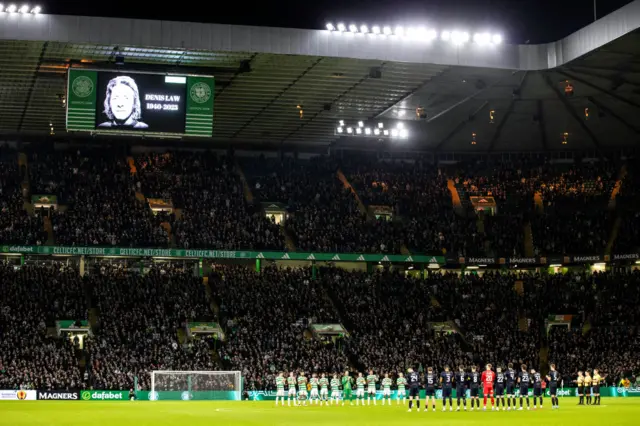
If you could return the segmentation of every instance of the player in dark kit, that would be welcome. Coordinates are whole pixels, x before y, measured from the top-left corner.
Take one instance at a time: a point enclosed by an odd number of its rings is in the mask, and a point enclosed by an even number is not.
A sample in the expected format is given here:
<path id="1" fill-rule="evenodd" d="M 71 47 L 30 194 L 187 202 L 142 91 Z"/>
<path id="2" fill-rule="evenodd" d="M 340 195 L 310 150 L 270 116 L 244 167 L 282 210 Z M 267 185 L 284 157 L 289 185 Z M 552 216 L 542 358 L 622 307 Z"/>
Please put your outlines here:
<path id="1" fill-rule="evenodd" d="M 552 409 L 558 409 L 559 407 L 557 393 L 558 382 L 560 378 L 560 373 L 556 369 L 555 363 L 550 365 L 550 370 L 547 376 L 547 380 L 549 381 L 549 391 L 551 398 L 552 405 Z"/>
<path id="2" fill-rule="evenodd" d="M 508 410 L 512 410 L 511 409 L 512 404 L 515 411 L 516 408 L 515 391 L 515 387 L 517 378 L 517 374 L 513 367 L 513 363 L 509 363 L 507 370 L 505 374 L 507 399 Z"/>
<path id="3" fill-rule="evenodd" d="M 543 409 L 543 400 L 542 383 L 542 379 L 541 374 L 534 369 L 531 369 L 531 375 L 533 382 L 533 405 L 534 411 L 536 408 L 536 399 L 540 398 L 539 399 L 540 403 L 540 408 Z"/>
<path id="4" fill-rule="evenodd" d="M 443 401 L 443 406 L 442 411 L 446 411 L 446 400 L 449 399 L 449 405 L 450 411 L 453 411 L 452 392 L 452 385 L 454 377 L 453 372 L 451 372 L 448 366 L 445 366 L 444 371 L 440 375 L 440 381 L 442 385 Z"/>
<path id="5" fill-rule="evenodd" d="M 457 407 L 456 411 L 460 411 L 460 403 L 462 398 L 464 406 L 464 410 L 467 411 L 466 393 L 466 389 L 467 375 L 465 371 L 463 366 L 459 366 L 459 371 L 455 375 L 456 388 L 457 400 Z"/>
<path id="6" fill-rule="evenodd" d="M 409 368 L 407 377 L 408 381 L 409 391 L 409 407 L 408 411 L 411 412 L 414 399 L 417 407 L 417 411 L 420 411 L 420 399 L 419 395 L 420 391 L 420 382 L 419 373 L 414 371 L 412 368 Z"/>
<path id="7" fill-rule="evenodd" d="M 474 401 L 478 409 L 480 409 L 479 390 L 479 386 L 481 382 L 481 375 L 477 370 L 475 366 L 473 366 L 468 376 L 468 381 L 470 390 L 471 404 L 471 411 L 475 410 L 474 409 Z"/>
<path id="8" fill-rule="evenodd" d="M 502 408 L 504 412 L 506 410 L 504 394 L 505 388 L 505 375 L 502 371 L 501 367 L 497 367 L 496 372 L 496 386 L 495 393 L 497 400 L 497 407 L 499 411 L 501 402 L 502 404 Z"/>
<path id="9" fill-rule="evenodd" d="M 433 411 L 436 411 L 436 392 L 437 376 L 434 372 L 432 367 L 428 367 L 427 372 L 425 376 L 425 389 L 426 393 L 425 412 L 428 412 L 429 404 L 429 400 L 431 397 Z"/>
<path id="10" fill-rule="evenodd" d="M 519 410 L 523 410 L 523 396 L 526 400 L 527 406 L 527 410 L 529 410 L 530 403 L 529 402 L 528 388 L 531 380 L 525 364 L 521 364 L 521 371 L 518 377 L 518 381 L 520 389 L 520 406 Z"/>

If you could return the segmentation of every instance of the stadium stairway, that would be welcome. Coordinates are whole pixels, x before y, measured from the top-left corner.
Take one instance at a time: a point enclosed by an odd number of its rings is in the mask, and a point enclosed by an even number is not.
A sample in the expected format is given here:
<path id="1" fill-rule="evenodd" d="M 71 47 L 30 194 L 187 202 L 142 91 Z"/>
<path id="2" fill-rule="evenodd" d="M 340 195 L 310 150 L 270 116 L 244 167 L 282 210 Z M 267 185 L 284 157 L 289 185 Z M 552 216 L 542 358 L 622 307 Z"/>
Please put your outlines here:
<path id="1" fill-rule="evenodd" d="M 622 183 L 627 173 L 627 168 L 626 164 L 623 164 L 619 172 L 618 177 L 613 188 L 611 192 L 610 197 L 608 204 L 608 208 L 611 210 L 614 210 L 616 206 L 616 196 L 620 191 Z"/>
<path id="2" fill-rule="evenodd" d="M 219 306 L 213 295 L 211 287 L 209 283 L 209 277 L 203 277 L 203 284 L 205 288 L 205 293 L 211 310 L 214 314 L 216 318 L 219 318 L 220 311 Z M 223 328 L 223 323 L 219 325 Z"/>
<path id="3" fill-rule="evenodd" d="M 542 214 L 544 211 L 544 205 L 541 192 L 537 191 L 534 195 L 534 201 L 538 214 Z"/>
<path id="4" fill-rule="evenodd" d="M 528 320 L 525 316 L 524 313 L 519 313 L 518 322 L 518 329 L 522 332 L 527 332 L 529 329 L 529 325 Z"/>
<path id="5" fill-rule="evenodd" d="M 249 185 L 244 173 L 238 162 L 237 163 L 237 159 L 234 164 L 234 170 L 237 175 L 240 179 L 243 185 L 243 189 L 245 201 L 249 203 L 253 203 L 254 199 L 251 189 L 250 185 Z"/>
<path id="6" fill-rule="evenodd" d="M 539 357 L 540 373 L 544 375 L 548 374 L 549 356 L 549 349 L 548 344 L 543 344 L 545 345 L 541 345 L 539 352 Z"/>
<path id="7" fill-rule="evenodd" d="M 130 168 L 130 172 L 132 175 L 137 173 L 137 168 L 135 164 L 135 161 L 133 157 L 129 156 L 128 158 L 127 156 L 127 162 Z"/>
<path id="8" fill-rule="evenodd" d="M 172 228 L 170 223 L 168 222 L 163 222 L 159 225 L 163 228 L 164 228 L 167 233 L 169 246 L 172 248 L 176 247 L 175 235 L 172 232 Z"/>
<path id="9" fill-rule="evenodd" d="M 526 221 L 523 226 L 524 240 L 524 253 L 526 257 L 534 257 L 534 249 L 532 229 L 530 221 Z"/>
<path id="10" fill-rule="evenodd" d="M 350 183 L 347 178 L 341 170 L 337 170 L 337 175 L 338 179 L 343 183 L 345 189 L 349 189 L 354 196 L 360 211 L 367 216 L 367 220 L 373 220 L 374 218 L 373 214 L 364 204 L 361 200 L 355 189 Z"/>
<path id="11" fill-rule="evenodd" d="M 619 232 L 622 221 L 621 217 L 618 215 L 615 219 L 610 232 L 609 237 L 607 244 L 605 248 L 605 254 L 607 255 L 611 254 L 612 249 Z"/>
<path id="12" fill-rule="evenodd" d="M 458 192 L 456 186 L 455 188 L 455 183 L 452 179 L 448 179 L 447 186 L 450 192 L 452 200 L 452 203 L 454 210 L 458 215 L 463 217 L 466 216 L 464 207 L 463 206 Z"/>
<path id="13" fill-rule="evenodd" d="M 47 238 L 46 245 L 50 246 L 55 244 L 54 236 L 53 227 L 50 217 L 46 216 L 43 219 L 43 225 L 44 229 L 47 234 Z"/>
<path id="14" fill-rule="evenodd" d="M 347 330 L 353 332 L 355 329 L 352 322 L 351 322 L 346 314 L 346 309 L 341 301 L 333 291 L 328 287 L 324 287 L 326 294 L 331 301 L 333 305 L 338 313 L 340 317 L 341 323 L 345 326 Z M 359 371 L 365 371 L 365 367 L 355 355 L 348 353 L 349 361 L 352 367 L 354 367 Z"/>

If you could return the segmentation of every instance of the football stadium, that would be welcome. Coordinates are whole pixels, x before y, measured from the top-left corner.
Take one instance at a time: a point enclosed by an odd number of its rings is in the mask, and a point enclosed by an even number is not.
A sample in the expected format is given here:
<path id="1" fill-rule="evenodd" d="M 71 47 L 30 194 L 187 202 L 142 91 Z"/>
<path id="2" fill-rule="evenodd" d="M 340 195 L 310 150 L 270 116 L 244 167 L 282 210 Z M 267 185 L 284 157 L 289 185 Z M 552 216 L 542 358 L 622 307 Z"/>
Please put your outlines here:
<path id="1" fill-rule="evenodd" d="M 640 0 L 636 0 L 562 39 L 546 44 L 511 44 L 505 34 L 478 27 L 334 21 L 317 30 L 47 14 L 45 6 L 7 3 L 0 5 L 0 425 L 239 425 L 340 424 L 401 425 L 437 422 L 444 425 L 535 424 L 631 425 L 640 415 L 640 135 Z"/>

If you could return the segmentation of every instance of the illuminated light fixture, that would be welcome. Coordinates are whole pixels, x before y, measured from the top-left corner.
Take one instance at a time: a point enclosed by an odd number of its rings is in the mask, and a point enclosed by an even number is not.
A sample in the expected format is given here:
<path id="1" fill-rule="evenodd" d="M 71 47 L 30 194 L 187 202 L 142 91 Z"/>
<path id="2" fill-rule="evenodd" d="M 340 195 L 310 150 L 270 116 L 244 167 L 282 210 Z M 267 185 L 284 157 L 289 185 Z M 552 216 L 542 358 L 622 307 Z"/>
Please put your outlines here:
<path id="1" fill-rule="evenodd" d="M 406 138 L 408 137 L 408 133 L 407 129 L 403 129 L 405 128 L 399 130 L 399 136 L 402 138 Z"/>
<path id="2" fill-rule="evenodd" d="M 372 27 L 372 32 L 377 35 L 381 33 L 381 31 L 380 27 L 376 25 Z"/>
<path id="3" fill-rule="evenodd" d="M 416 35 L 421 39 L 426 39 L 427 35 L 427 29 L 424 27 L 418 27 L 416 31 Z"/>
<path id="4" fill-rule="evenodd" d="M 397 123 L 396 127 L 399 129 L 403 129 L 404 127 L 404 123 L 400 122 L 398 123 Z"/>
<path id="5" fill-rule="evenodd" d="M 493 124 L 494 123 L 495 115 L 495 110 L 491 109 L 493 110 L 490 110 L 489 115 L 490 113 L 490 124 Z"/>
<path id="6" fill-rule="evenodd" d="M 385 136 L 389 136 L 389 130 L 385 129 L 383 132 L 384 137 Z"/>
<path id="7" fill-rule="evenodd" d="M 476 44 L 482 45 L 486 45 L 491 43 L 491 35 L 488 33 L 476 33 L 473 39 Z"/>
<path id="8" fill-rule="evenodd" d="M 349 24 L 349 31 L 353 33 L 357 33 L 358 31 L 358 29 L 356 25 L 355 24 L 351 24 L 350 26 Z"/>
<path id="9" fill-rule="evenodd" d="M 480 268 L 477 266 L 469 266 L 465 269 L 476 270 Z"/>
<path id="10" fill-rule="evenodd" d="M 418 34 L 416 29 L 412 27 L 409 27 L 407 30 L 407 34 L 406 32 L 407 37 L 412 38 L 413 38 L 417 37 L 417 33 Z"/>
<path id="11" fill-rule="evenodd" d="M 364 130 L 366 135 L 370 135 L 371 133 L 371 128 L 367 128 L 369 127 L 365 128 L 365 130 Z"/>
<path id="12" fill-rule="evenodd" d="M 4 11 L 4 5 L 2 4 L 0 4 L 0 13 Z"/>
<path id="13" fill-rule="evenodd" d="M 337 130 L 338 133 L 343 133 L 343 127 L 338 127 Z"/>
<path id="14" fill-rule="evenodd" d="M 387 26 L 386 25 L 383 29 L 383 33 L 386 35 L 390 35 L 392 34 L 392 30 L 391 27 Z"/>
<path id="15" fill-rule="evenodd" d="M 29 6 L 25 4 L 26 5 L 21 6 L 19 10 L 20 13 L 25 14 L 29 12 Z"/>
<path id="16" fill-rule="evenodd" d="M 446 31 L 442 31 L 441 35 L 441 39 L 444 41 L 449 41 L 451 37 L 451 33 L 450 32 L 445 30 Z"/>
<path id="17" fill-rule="evenodd" d="M 385 125 L 381 122 L 378 123 L 378 128 L 382 129 L 384 126 Z"/>
<path id="18" fill-rule="evenodd" d="M 350 134 L 354 133 L 353 132 L 353 128 L 349 127 L 347 129 L 347 133 Z"/>
<path id="19" fill-rule="evenodd" d="M 398 129 L 392 129 L 391 132 L 390 131 L 392 137 L 397 137 L 399 133 L 398 134 Z"/>
<path id="20" fill-rule="evenodd" d="M 356 134 L 362 134 L 362 128 L 358 127 L 357 129 L 356 127 Z"/>
<path id="21" fill-rule="evenodd" d="M 360 32 L 365 33 L 365 34 L 369 32 L 369 30 L 367 26 L 368 25 L 361 25 L 360 30 Z"/>
<path id="22" fill-rule="evenodd" d="M 476 133 L 474 133 L 476 132 L 472 133 L 472 138 L 471 145 L 475 145 L 477 144 L 476 139 Z"/>
<path id="23" fill-rule="evenodd" d="M 564 145 L 568 144 L 568 138 L 569 134 L 568 132 L 564 132 L 563 134 L 563 138 L 562 143 Z"/>
<path id="24" fill-rule="evenodd" d="M 344 23 L 338 23 L 337 26 L 338 31 L 343 32 L 346 30 L 346 27 Z"/>
<path id="25" fill-rule="evenodd" d="M 589 109 L 587 106 L 584 111 L 586 121 L 587 120 L 589 119 Z"/>
<path id="26" fill-rule="evenodd" d="M 39 14 L 42 10 L 43 9 L 39 6 L 35 6 L 31 11 L 31 13 L 35 15 Z"/>
<path id="27" fill-rule="evenodd" d="M 428 41 L 432 41 L 436 39 L 437 38 L 437 34 L 436 30 L 431 29 L 433 30 L 428 30 L 426 33 L 426 40 Z"/>
<path id="28" fill-rule="evenodd" d="M 331 23 L 327 23 L 326 25 L 326 29 L 329 31 L 334 31 L 336 29 L 334 25 Z"/>
<path id="29" fill-rule="evenodd" d="M 16 12 L 17 8 L 18 7 L 14 4 L 10 4 L 6 9 L 6 12 L 11 13 L 12 13 Z"/>
<path id="30" fill-rule="evenodd" d="M 344 126 L 344 120 L 339 120 L 339 124 L 340 126 Z"/>
<path id="31" fill-rule="evenodd" d="M 502 43 L 503 39 L 501 35 L 499 34 L 494 34 L 492 37 L 492 42 L 497 45 Z"/>
<path id="32" fill-rule="evenodd" d="M 551 264 L 550 267 L 553 268 L 561 267 L 563 265 L 559 264 Z"/>
<path id="33" fill-rule="evenodd" d="M 358 124 L 359 127 L 364 127 L 364 125 L 363 121 L 359 121 Z"/>
<path id="34" fill-rule="evenodd" d="M 455 31 L 451 33 L 451 41 L 452 41 L 454 45 L 462 45 L 467 42 L 469 41 L 469 34 L 465 32 L 461 32 Z"/>
<path id="35" fill-rule="evenodd" d="M 404 28 L 401 26 L 397 26 L 395 29 L 394 34 L 397 36 L 403 36 L 404 34 Z"/>
<path id="36" fill-rule="evenodd" d="M 376 127 L 373 131 L 374 135 L 378 136 L 379 134 L 380 136 L 380 130 L 377 128 Z"/>

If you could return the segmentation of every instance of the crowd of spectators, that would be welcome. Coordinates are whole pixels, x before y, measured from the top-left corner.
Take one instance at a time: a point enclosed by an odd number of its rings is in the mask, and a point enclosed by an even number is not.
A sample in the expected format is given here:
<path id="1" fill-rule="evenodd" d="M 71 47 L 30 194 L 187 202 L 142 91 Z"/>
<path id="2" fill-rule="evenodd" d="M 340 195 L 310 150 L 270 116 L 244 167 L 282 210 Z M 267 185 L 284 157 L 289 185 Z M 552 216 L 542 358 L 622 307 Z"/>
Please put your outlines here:
<path id="1" fill-rule="evenodd" d="M 221 156 L 211 152 L 188 152 L 176 151 L 162 154 L 152 153 L 138 155 L 135 159 L 136 169 L 136 188 L 146 196 L 170 199 L 175 208 L 182 210 L 180 217 L 174 218 L 172 226 L 177 246 L 185 248 L 228 249 L 232 250 L 251 249 L 262 250 L 266 249 L 279 250 L 284 249 L 284 238 L 279 226 L 265 216 L 260 207 L 246 202 L 242 182 L 235 168 L 234 159 L 228 156 Z"/>
<path id="2" fill-rule="evenodd" d="M 87 278 L 93 292 L 93 302 L 99 313 L 99 322 L 95 335 L 87 340 L 86 347 L 88 357 L 87 366 L 90 385 L 95 389 L 129 389 L 133 387 L 137 376 L 139 389 L 150 389 L 150 372 L 154 370 L 201 370 L 210 371 L 215 369 L 209 346 L 206 342 L 193 339 L 189 342 L 179 342 L 177 330 L 185 327 L 186 323 L 193 320 L 207 321 L 213 318 L 201 278 L 193 277 L 193 269 L 169 264 L 161 264 L 152 268 L 144 275 L 114 266 L 105 268 Z"/>
<path id="3" fill-rule="evenodd" d="M 58 264 L 50 266 L 24 266 L 16 269 L 13 264 L 1 263 L 0 268 L 0 339 L 0 389 L 38 389 L 43 390 L 76 389 L 84 387 L 84 380 L 79 368 L 74 345 L 69 339 L 59 338 L 55 332 L 55 320 L 83 320 L 87 318 L 87 314 L 82 281 L 77 270 Z"/>
<path id="4" fill-rule="evenodd" d="M 220 318 L 227 331 L 226 341 L 219 351 L 220 357 L 228 369 L 241 371 L 247 389 L 275 389 L 275 378 L 279 371 L 313 372 L 326 371 L 337 372 L 348 366 L 346 356 L 339 346 L 328 341 L 315 338 L 306 330 L 310 322 L 331 323 L 338 321 L 339 316 L 318 281 L 311 280 L 309 269 L 282 269 L 275 267 L 266 267 L 260 275 L 247 266 L 218 267 L 209 277 L 209 283 L 220 310 Z"/>
<path id="5" fill-rule="evenodd" d="M 23 174 L 18 165 L 18 154 L 15 150 L 0 144 L 0 242 L 12 244 L 40 245 L 46 243 L 47 237 L 41 216 L 30 216 L 24 206 L 26 198 L 22 186 Z"/>

